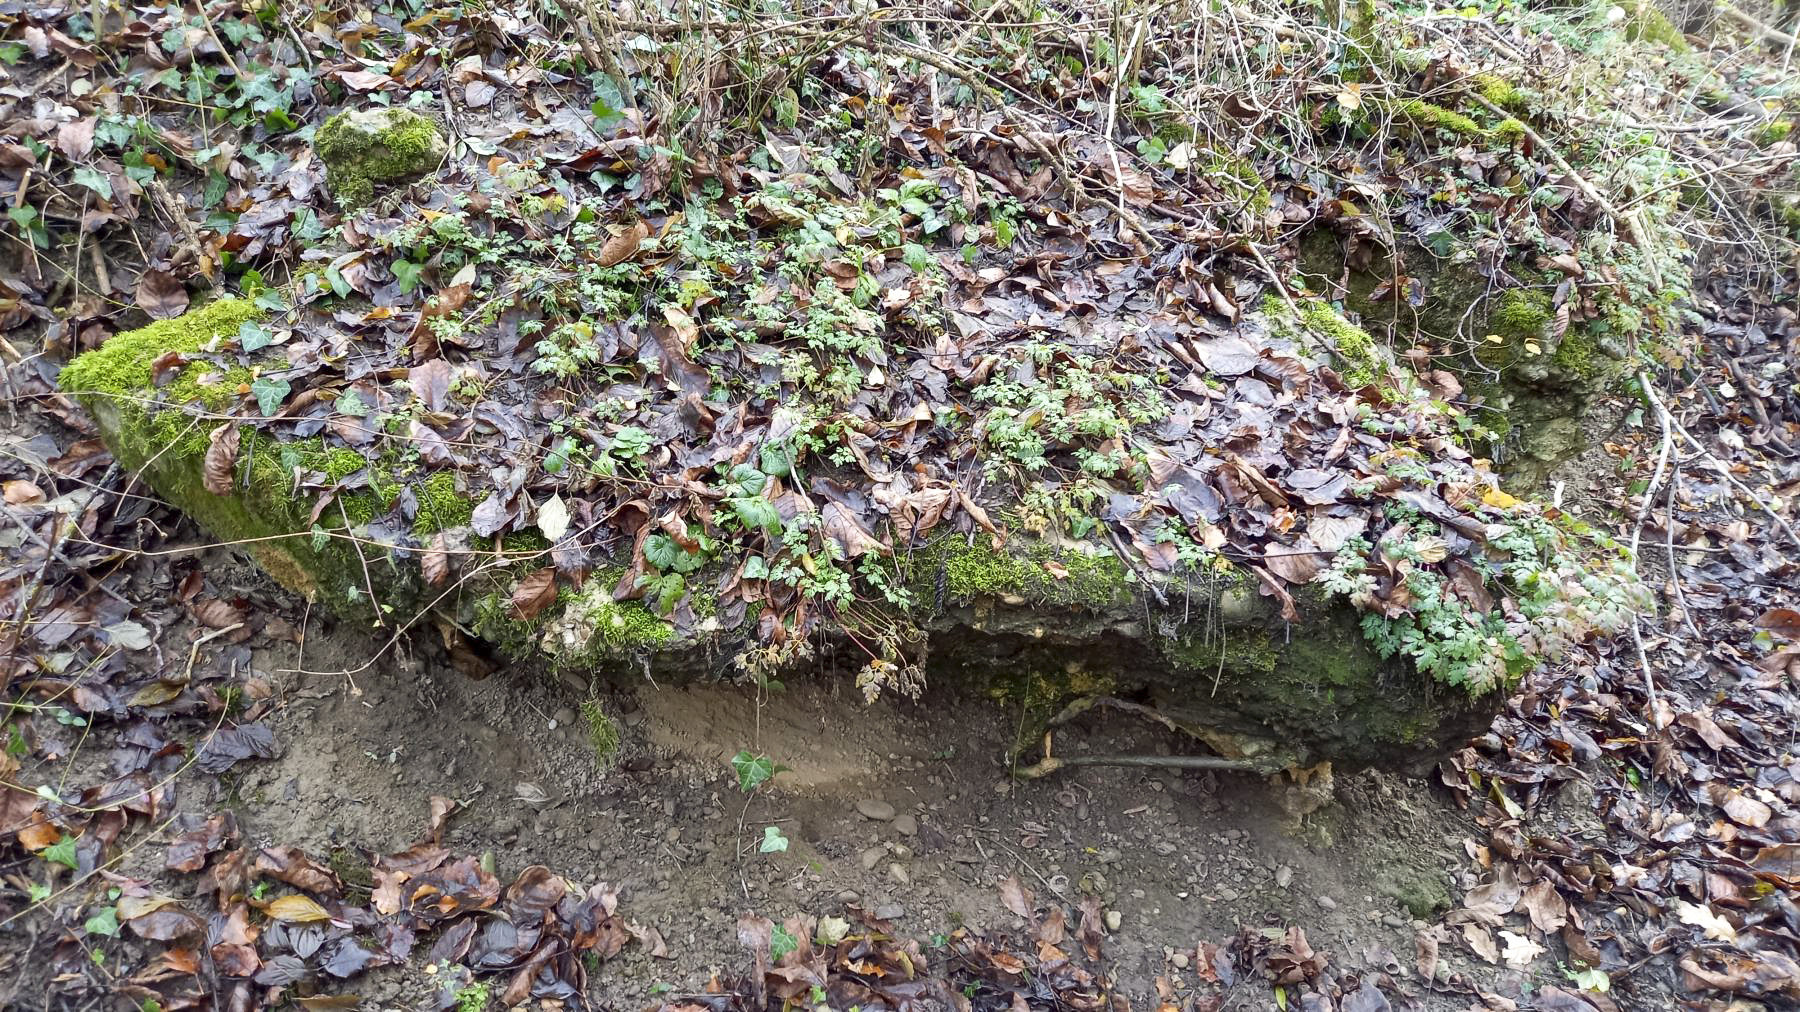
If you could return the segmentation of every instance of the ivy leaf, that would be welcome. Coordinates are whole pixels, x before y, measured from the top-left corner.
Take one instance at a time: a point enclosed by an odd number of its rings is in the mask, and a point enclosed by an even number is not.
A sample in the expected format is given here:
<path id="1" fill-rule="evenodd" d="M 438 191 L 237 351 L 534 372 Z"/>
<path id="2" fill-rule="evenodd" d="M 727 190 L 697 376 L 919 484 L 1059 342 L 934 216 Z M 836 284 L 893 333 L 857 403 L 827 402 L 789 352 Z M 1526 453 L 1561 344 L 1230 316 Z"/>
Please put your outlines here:
<path id="1" fill-rule="evenodd" d="M 369 413 L 369 409 L 360 396 L 353 390 L 346 388 L 337 400 L 334 406 L 336 411 L 342 414 L 355 417 L 364 417 Z"/>
<path id="2" fill-rule="evenodd" d="M 74 182 L 84 186 L 96 193 L 103 199 L 110 201 L 113 197 L 113 191 L 110 179 L 105 174 L 90 166 L 83 165 L 75 168 L 72 174 Z"/>
<path id="3" fill-rule="evenodd" d="M 772 961 L 777 962 L 797 948 L 797 940 L 793 934 L 781 925 L 774 925 L 771 935 L 770 956 Z"/>
<path id="4" fill-rule="evenodd" d="M 84 923 L 84 930 L 89 934 L 115 937 L 119 934 L 120 927 L 116 910 L 110 906 L 87 919 Z"/>
<path id="5" fill-rule="evenodd" d="M 772 778 L 777 773 L 776 764 L 766 756 L 752 753 L 747 750 L 740 750 L 731 760 L 731 765 L 736 773 L 741 791 L 749 793 Z"/>
<path id="6" fill-rule="evenodd" d="M 763 839 L 759 847 L 759 852 L 764 854 L 780 852 L 786 852 L 789 848 L 789 841 L 777 826 L 771 825 L 766 827 Z"/>
<path id="7" fill-rule="evenodd" d="M 288 132 L 298 129 L 300 124 L 287 110 L 276 108 L 268 111 L 264 116 L 264 126 L 271 134 Z"/>
<path id="8" fill-rule="evenodd" d="M 29 204 L 7 210 L 7 216 L 20 230 L 28 235 L 32 243 L 40 248 L 49 246 L 49 239 L 47 230 L 40 219 L 36 208 Z"/>
<path id="9" fill-rule="evenodd" d="M 253 304 L 258 308 L 268 312 L 284 312 L 288 309 L 288 305 L 279 291 L 273 288 L 262 288 L 257 291 L 253 299 Z"/>
<path id="10" fill-rule="evenodd" d="M 391 268 L 402 293 L 410 293 L 418 287 L 420 277 L 424 270 L 424 265 L 411 263 L 405 260 L 396 260 L 391 264 Z"/>
<path id="11" fill-rule="evenodd" d="M 561 474 L 567 466 L 574 444 L 571 438 L 565 437 L 560 441 L 547 453 L 542 466 L 547 474 Z"/>
<path id="12" fill-rule="evenodd" d="M 325 279 L 339 298 L 346 298 L 354 290 L 335 263 L 326 268 L 324 275 Z"/>
<path id="13" fill-rule="evenodd" d="M 277 413 L 285 399 L 291 391 L 291 384 L 286 380 L 260 376 L 252 382 L 251 389 L 263 417 L 270 417 Z"/>
<path id="14" fill-rule="evenodd" d="M 604 129 L 617 124 L 623 117 L 622 107 L 624 102 L 621 92 L 616 83 L 609 76 L 597 75 L 594 81 L 594 91 L 595 99 L 590 108 L 595 118 L 597 127 Z"/>
<path id="15" fill-rule="evenodd" d="M 78 866 L 75 848 L 77 843 L 74 837 L 64 834 L 57 842 L 45 848 L 38 853 L 40 857 L 49 862 L 62 865 L 73 871 L 77 870 Z"/>
<path id="16" fill-rule="evenodd" d="M 274 333 L 270 329 L 252 321 L 246 321 L 240 327 L 238 334 L 241 349 L 247 353 L 258 351 L 274 343 Z"/>

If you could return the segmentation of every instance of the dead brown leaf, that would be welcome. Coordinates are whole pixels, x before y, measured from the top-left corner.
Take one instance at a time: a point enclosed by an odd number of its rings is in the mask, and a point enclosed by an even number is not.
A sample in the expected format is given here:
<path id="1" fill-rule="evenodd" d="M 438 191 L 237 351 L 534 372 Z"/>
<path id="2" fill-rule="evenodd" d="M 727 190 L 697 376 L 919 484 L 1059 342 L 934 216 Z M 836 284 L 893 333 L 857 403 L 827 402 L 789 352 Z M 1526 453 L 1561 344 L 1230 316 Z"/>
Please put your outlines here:
<path id="1" fill-rule="evenodd" d="M 517 621 L 528 621 L 537 617 L 556 598 L 556 576 L 554 567 L 544 567 L 522 578 L 512 593 L 510 604 L 510 616 Z"/>
<path id="2" fill-rule="evenodd" d="M 240 435 L 236 423 L 227 421 L 215 428 L 209 435 L 209 445 L 203 457 L 203 486 L 214 495 L 230 495 L 233 491 L 235 480 L 235 463 L 240 443 Z"/>

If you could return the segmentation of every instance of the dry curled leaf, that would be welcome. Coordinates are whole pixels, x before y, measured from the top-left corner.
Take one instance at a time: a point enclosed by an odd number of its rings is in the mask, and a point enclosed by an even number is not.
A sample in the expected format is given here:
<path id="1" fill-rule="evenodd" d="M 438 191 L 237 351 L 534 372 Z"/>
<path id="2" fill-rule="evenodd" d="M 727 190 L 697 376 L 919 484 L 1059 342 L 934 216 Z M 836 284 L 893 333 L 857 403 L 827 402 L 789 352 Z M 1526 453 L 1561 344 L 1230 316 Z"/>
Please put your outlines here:
<path id="1" fill-rule="evenodd" d="M 225 422 L 209 433 L 209 445 L 203 459 L 203 484 L 207 491 L 217 495 L 230 495 L 233 490 L 235 475 L 235 463 L 240 443 L 240 435 L 235 422 Z"/>
<path id="2" fill-rule="evenodd" d="M 435 534 L 427 550 L 422 554 L 421 561 L 422 574 L 428 585 L 434 587 L 442 586 L 449 577 L 449 559 L 445 536 L 441 531 Z"/>
<path id="3" fill-rule="evenodd" d="M 1727 942 L 1736 941 L 1737 931 L 1730 922 L 1707 906 L 1678 900 L 1676 907 L 1680 922 L 1703 928 L 1706 938 Z"/>
<path id="4" fill-rule="evenodd" d="M 640 220 L 614 234 L 603 244 L 598 257 L 598 266 L 603 268 L 616 265 L 632 257 L 649 233 L 649 228 L 646 222 Z"/>
<path id="5" fill-rule="evenodd" d="M 999 893 L 1002 904 L 1011 912 L 1028 921 L 1032 920 L 1033 897 L 1029 891 L 1024 888 L 1017 876 L 1009 876 L 999 884 Z"/>

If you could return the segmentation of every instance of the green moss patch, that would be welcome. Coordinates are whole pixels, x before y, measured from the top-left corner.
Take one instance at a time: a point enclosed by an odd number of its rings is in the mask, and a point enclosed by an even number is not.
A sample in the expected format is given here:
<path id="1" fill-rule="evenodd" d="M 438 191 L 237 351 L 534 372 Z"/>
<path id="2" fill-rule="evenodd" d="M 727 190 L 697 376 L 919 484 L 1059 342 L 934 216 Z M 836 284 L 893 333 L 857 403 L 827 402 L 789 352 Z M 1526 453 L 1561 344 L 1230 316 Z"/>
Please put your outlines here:
<path id="1" fill-rule="evenodd" d="M 1359 388 L 1378 381 L 1387 369 L 1373 338 L 1363 329 L 1350 323 L 1328 303 L 1321 300 L 1308 300 L 1300 303 L 1301 322 L 1312 334 L 1325 339 L 1335 357 L 1342 377 L 1349 386 Z"/>

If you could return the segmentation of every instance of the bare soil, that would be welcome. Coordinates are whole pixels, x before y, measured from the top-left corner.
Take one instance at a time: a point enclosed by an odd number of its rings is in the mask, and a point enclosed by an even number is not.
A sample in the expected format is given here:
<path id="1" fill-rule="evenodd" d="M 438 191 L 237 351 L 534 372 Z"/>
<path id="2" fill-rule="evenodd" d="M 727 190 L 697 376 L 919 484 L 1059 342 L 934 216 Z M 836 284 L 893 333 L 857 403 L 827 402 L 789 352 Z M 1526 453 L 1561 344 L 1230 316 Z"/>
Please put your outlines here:
<path id="1" fill-rule="evenodd" d="M 1448 897 L 1476 832 L 1426 784 L 1365 772 L 1295 790 L 1245 775 L 1084 766 L 1041 781 L 1014 782 L 1003 754 L 1019 715 L 1002 703 L 934 685 L 920 702 L 864 704 L 842 680 L 796 678 L 769 699 L 730 683 L 697 686 L 603 685 L 520 666 L 479 682 L 455 672 L 435 650 L 408 645 L 353 676 L 314 673 L 360 667 L 383 641 L 344 626 L 320 628 L 316 613 L 301 666 L 295 644 L 256 651 L 254 662 L 284 700 L 272 721 L 285 750 L 277 761 L 239 766 L 222 788 L 250 840 L 292 844 L 354 864 L 357 853 L 396 850 L 422 835 L 432 794 L 458 800 L 447 842 L 458 852 L 490 851 L 501 879 L 541 863 L 576 881 L 622 883 L 627 913 L 665 938 L 670 959 L 652 959 L 635 945 L 596 977 L 610 1007 L 641 1006 L 662 989 L 701 990 L 711 974 L 745 962 L 733 932 L 740 912 L 838 914 L 851 904 L 892 917 L 903 932 L 925 940 L 966 924 L 992 930 L 1019 925 L 1000 902 L 996 885 L 1010 875 L 1043 898 L 1099 892 L 1119 923 L 1107 944 L 1107 965 L 1126 992 L 1148 998 L 1160 977 L 1179 990 L 1197 982 L 1198 942 L 1224 942 L 1241 927 L 1304 926 L 1313 945 L 1340 966 L 1387 967 L 1429 1007 L 1437 1006 L 1413 970 L 1416 919 L 1397 897 Z M 1059 753 L 1166 754 L 1197 750 L 1194 744 L 1125 714 L 1095 713 L 1057 733 Z M 762 752 L 791 768 L 751 797 L 740 792 L 728 759 L 740 749 Z M 422 967 L 381 971 L 361 992 L 403 1006 L 428 990 Z M 622 748 L 608 763 L 597 758 L 579 705 L 591 697 L 613 718 Z M 757 852 L 770 824 L 790 841 L 786 853 Z M 858 810 L 869 800 L 891 805 L 897 817 L 873 820 Z M 1444 947 L 1452 973 L 1472 969 Z M 1310 802 L 1325 805 L 1300 819 L 1289 814 Z"/>

